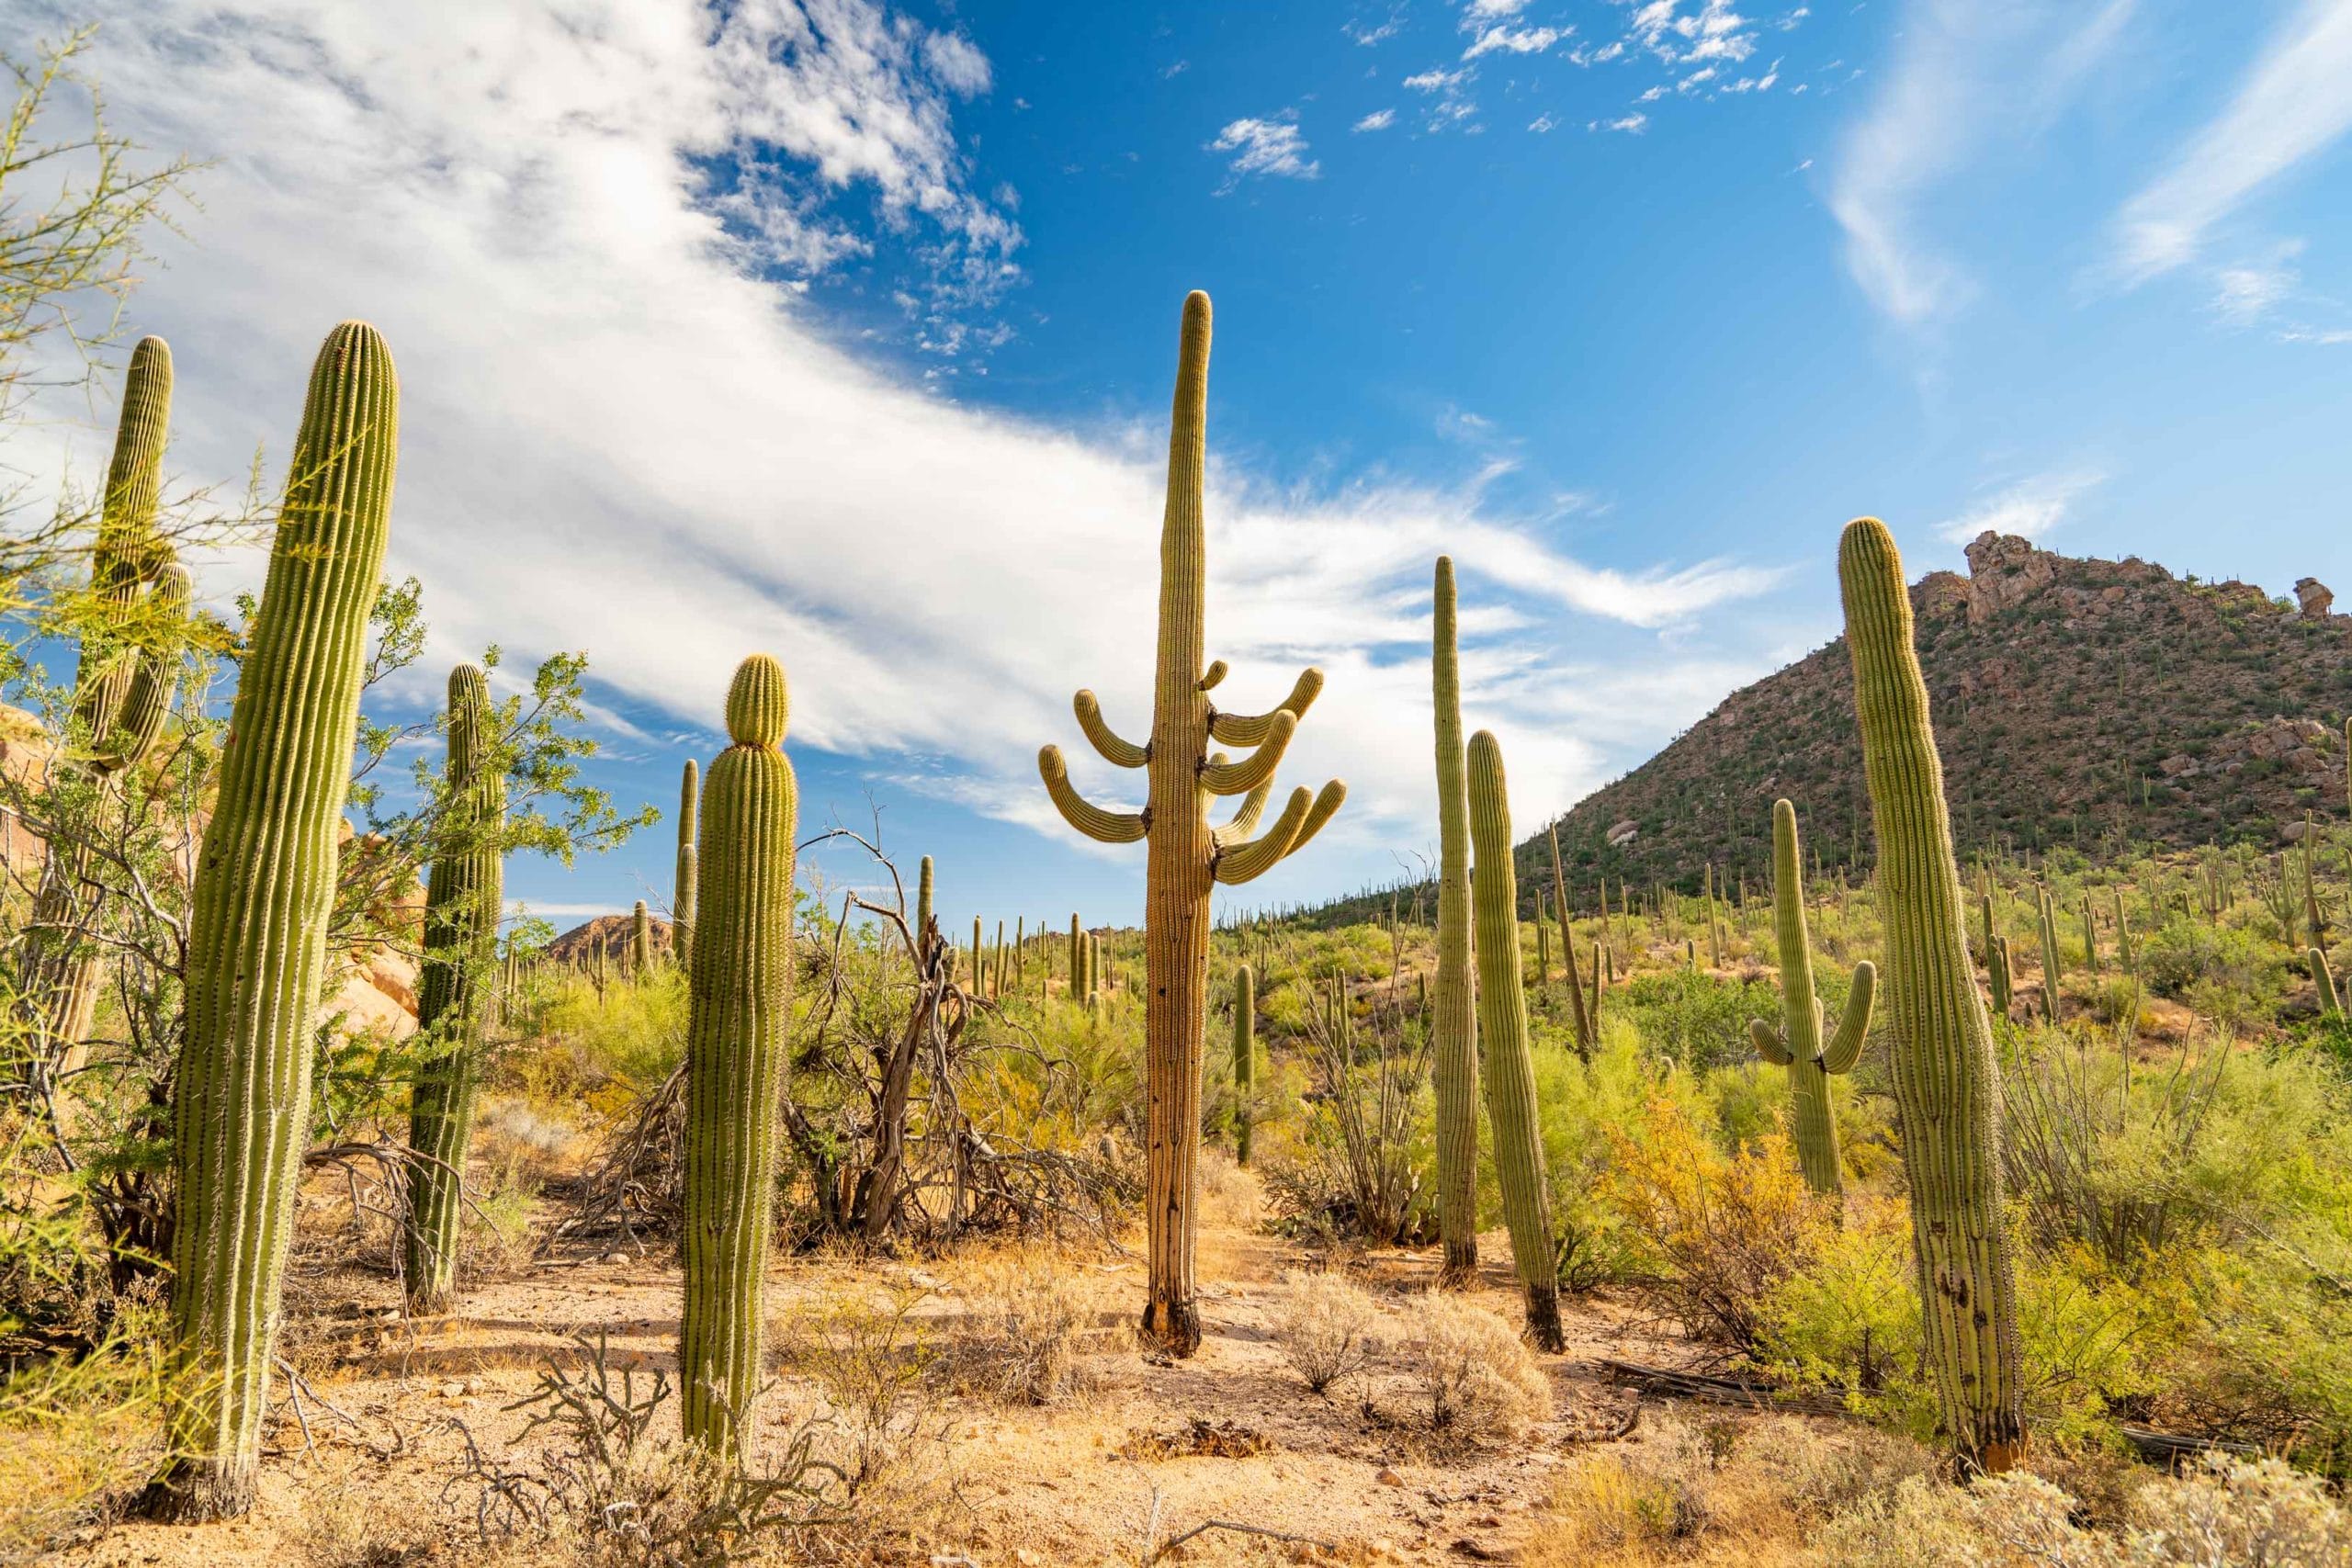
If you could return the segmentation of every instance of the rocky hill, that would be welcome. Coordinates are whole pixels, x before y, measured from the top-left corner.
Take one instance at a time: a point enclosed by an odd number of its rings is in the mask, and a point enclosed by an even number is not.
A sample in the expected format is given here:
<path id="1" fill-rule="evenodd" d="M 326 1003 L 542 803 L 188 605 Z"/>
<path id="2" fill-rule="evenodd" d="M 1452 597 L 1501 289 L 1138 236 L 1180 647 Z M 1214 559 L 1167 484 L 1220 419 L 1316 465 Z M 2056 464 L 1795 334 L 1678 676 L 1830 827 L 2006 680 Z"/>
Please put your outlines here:
<path id="1" fill-rule="evenodd" d="M 2307 577 L 2289 602 L 2243 581 L 2198 582 L 2143 561 L 2072 558 L 1988 531 L 1967 547 L 1968 575 L 1934 571 L 1912 587 L 1918 648 L 1935 716 L 1955 832 L 1962 850 L 2075 848 L 2090 856 L 2121 840 L 2177 847 L 2240 840 L 2275 848 L 2309 812 L 2342 815 L 2347 804 L 2344 719 L 2352 710 L 2352 617 L 2331 613 L 2329 590 Z M 1572 886 L 1609 877 L 1695 885 L 1703 863 L 1758 882 L 1768 874 L 1770 803 L 1783 795 L 1797 803 L 1809 843 L 1823 863 L 1868 864 L 1871 850 L 1848 652 L 1841 638 L 1731 696 L 1649 761 L 1579 803 L 1558 824 Z M 1522 870 L 1549 886 L 1548 849 L 1522 846 Z"/>

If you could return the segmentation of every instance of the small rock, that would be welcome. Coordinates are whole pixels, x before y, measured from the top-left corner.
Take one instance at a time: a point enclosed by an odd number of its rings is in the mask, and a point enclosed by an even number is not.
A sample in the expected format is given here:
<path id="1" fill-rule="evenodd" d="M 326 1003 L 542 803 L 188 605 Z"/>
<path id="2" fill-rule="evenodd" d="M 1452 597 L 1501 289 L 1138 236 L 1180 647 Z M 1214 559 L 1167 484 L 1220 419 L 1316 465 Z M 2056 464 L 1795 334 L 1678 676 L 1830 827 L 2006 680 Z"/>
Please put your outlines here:
<path id="1" fill-rule="evenodd" d="M 1401 1487 L 1405 1485 L 1405 1482 L 1401 1475 L 1391 1468 L 1384 1467 L 1377 1472 L 1374 1480 L 1379 1484 L 1390 1487 Z"/>
<path id="2" fill-rule="evenodd" d="M 463 1383 L 459 1382 L 452 1381 L 441 1384 L 438 1393 L 444 1399 L 455 1399 L 460 1397 L 467 1392 Z"/>
<path id="3" fill-rule="evenodd" d="M 1014 1561 L 1023 1568 L 1034 1568 L 1044 1560 L 1035 1552 L 1026 1548 L 1015 1549 Z"/>

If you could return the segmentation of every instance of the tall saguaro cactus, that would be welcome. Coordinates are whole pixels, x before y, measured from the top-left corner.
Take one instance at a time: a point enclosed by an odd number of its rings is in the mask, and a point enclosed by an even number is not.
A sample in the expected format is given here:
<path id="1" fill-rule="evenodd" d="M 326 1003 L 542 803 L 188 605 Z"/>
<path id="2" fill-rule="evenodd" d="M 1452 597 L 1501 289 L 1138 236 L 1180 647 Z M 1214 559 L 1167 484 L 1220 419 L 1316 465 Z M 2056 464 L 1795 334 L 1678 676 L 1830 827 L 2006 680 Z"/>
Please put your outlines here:
<path id="1" fill-rule="evenodd" d="M 1472 919 L 1467 787 L 1460 709 L 1456 588 L 1451 558 L 1439 557 L 1434 570 L 1432 659 L 1435 760 L 1441 836 L 1437 920 L 1437 961 L 1431 1015 L 1437 1167 L 1437 1210 L 1444 1256 L 1438 1281 L 1442 1288 L 1464 1288 L 1475 1279 L 1477 1262 L 1476 1197 L 1478 1067 L 1477 1023 L 1471 970 Z"/>
<path id="2" fill-rule="evenodd" d="M 129 366 L 92 559 L 91 622 L 81 634 L 74 706 L 74 734 L 61 768 L 96 779 L 97 811 L 109 812 L 119 803 L 119 776 L 142 760 L 156 739 L 175 692 L 180 657 L 178 632 L 189 598 L 189 580 L 154 528 L 173 386 L 173 361 L 164 339 L 149 336 L 138 343 Z M 87 908 L 88 846 L 64 843 L 47 858 L 16 956 L 26 1077 L 36 1086 L 79 1067 L 99 991 L 100 952 L 83 938 L 96 911 Z"/>
<path id="3" fill-rule="evenodd" d="M 167 1467 L 147 1498 L 151 1512 L 191 1521 L 241 1514 L 251 1506 L 299 1173 L 308 1127 L 313 1034 L 337 865 L 338 829 L 348 790 L 370 611 L 379 592 L 396 464 L 398 387 L 391 357 L 375 329 L 354 321 L 331 333 L 314 366 L 268 569 L 235 694 L 214 809 L 196 869 L 174 1129 L 178 1205 L 175 1234 Z"/>
<path id="4" fill-rule="evenodd" d="M 1234 1027 L 1231 1066 L 1237 1094 L 1236 1163 L 1246 1168 L 1250 1158 L 1254 1114 L 1255 1066 L 1255 993 L 1253 970 L 1245 963 L 1237 971 L 1233 990 Z"/>
<path id="5" fill-rule="evenodd" d="M 504 778 L 494 755 L 493 716 L 485 672 L 468 663 L 453 670 L 447 684 L 447 849 L 431 865 L 424 914 L 425 955 L 418 995 L 418 1026 L 430 1052 L 413 1088 L 410 1144 L 420 1157 L 411 1178 L 409 1226 L 404 1237 L 404 1284 L 413 1313 L 447 1311 L 454 1293 L 460 1233 L 462 1177 L 476 1110 L 482 1035 L 503 897 L 501 832 L 504 818 Z"/>
<path id="6" fill-rule="evenodd" d="M 644 899 L 638 899 L 634 903 L 631 918 L 628 961 L 629 975 L 633 982 L 642 985 L 650 976 L 653 965 L 653 946 L 650 911 Z"/>
<path id="7" fill-rule="evenodd" d="M 925 855 L 920 861 L 915 929 L 918 943 L 922 942 L 933 920 L 934 888 L 934 865 L 933 857 Z"/>
<path id="8" fill-rule="evenodd" d="M 1887 970 L 1893 1013 L 1892 1074 L 1902 1125 L 1928 1359 L 1935 1371 L 1946 1423 L 1964 1458 L 1990 1472 L 2012 1468 L 2026 1448 L 2013 1263 L 2003 1226 L 2002 1089 L 1990 1027 L 1966 951 L 1962 897 L 1927 693 L 1913 642 L 1913 618 L 1898 550 L 1883 523 L 1864 517 L 1848 525 L 1839 546 L 1839 574 L 1869 793 L 1879 845 L 1878 882 L 1885 913 Z"/>
<path id="9" fill-rule="evenodd" d="M 699 787 L 698 764 L 691 757 L 683 765 L 673 905 L 673 955 L 682 973 L 690 974 L 693 934 L 696 916 Z"/>
<path id="10" fill-rule="evenodd" d="M 730 745 L 712 763 L 704 793 L 697 935 L 690 980 L 684 1244 L 684 1302 L 681 1323 L 682 1426 L 687 1438 L 724 1461 L 739 1458 L 763 1375 L 762 1289 L 772 1234 L 780 1099 L 785 1086 L 793 968 L 791 949 L 797 788 L 793 769 L 781 750 L 789 716 L 786 673 L 775 660 L 762 653 L 745 660 L 734 675 L 725 710 Z"/>
<path id="11" fill-rule="evenodd" d="M 1252 840 L 1283 753 L 1323 680 L 1318 670 L 1305 671 L 1280 706 L 1252 716 L 1219 712 L 1209 694 L 1227 672 L 1223 660 L 1204 664 L 1205 556 L 1203 491 L 1211 309 L 1207 295 L 1195 291 L 1184 302 L 1171 421 L 1166 507 L 1162 525 L 1154 708 L 1148 743 L 1135 745 L 1111 731 L 1091 690 L 1076 694 L 1079 728 L 1106 761 L 1147 772 L 1148 795 L 1141 812 L 1116 813 L 1088 803 L 1072 788 L 1060 750 L 1047 745 L 1039 754 L 1040 773 L 1057 809 L 1079 832 L 1108 844 L 1147 840 L 1146 986 L 1148 1299 L 1143 1321 L 1145 1333 L 1175 1353 L 1190 1355 L 1201 1338 L 1194 1291 L 1194 1207 L 1212 889 L 1252 881 L 1310 840 L 1344 800 L 1345 786 L 1333 780 L 1316 796 L 1297 788 L 1272 826 Z M 1205 818 L 1204 795 L 1245 796 L 1233 820 L 1214 829 Z M 1211 762 L 1210 741 L 1256 750 L 1240 761 Z"/>
<path id="12" fill-rule="evenodd" d="M 1528 1331 L 1542 1349 L 1558 1352 L 1565 1345 L 1558 1307 L 1555 1242 L 1550 1217 L 1518 937 L 1518 897 L 1505 773 L 1498 742 L 1483 729 L 1472 737 L 1467 750 L 1467 796 L 1476 862 L 1473 893 L 1478 970 L 1476 1005 L 1484 1056 L 1482 1078 L 1507 1228 L 1525 1294 Z"/>
<path id="13" fill-rule="evenodd" d="M 1763 1020 L 1751 1020 L 1750 1031 L 1759 1055 L 1768 1062 L 1789 1068 L 1795 1145 L 1806 1181 L 1816 1192 L 1835 1194 L 1842 1190 L 1839 1153 L 1828 1078 L 1852 1069 L 1865 1043 L 1874 991 L 1875 965 L 1866 959 L 1856 965 L 1846 1006 L 1835 1034 L 1824 1041 L 1824 1010 L 1815 992 L 1797 822 L 1792 802 L 1781 798 L 1773 805 L 1774 906 L 1783 1020 L 1777 1031 Z"/>

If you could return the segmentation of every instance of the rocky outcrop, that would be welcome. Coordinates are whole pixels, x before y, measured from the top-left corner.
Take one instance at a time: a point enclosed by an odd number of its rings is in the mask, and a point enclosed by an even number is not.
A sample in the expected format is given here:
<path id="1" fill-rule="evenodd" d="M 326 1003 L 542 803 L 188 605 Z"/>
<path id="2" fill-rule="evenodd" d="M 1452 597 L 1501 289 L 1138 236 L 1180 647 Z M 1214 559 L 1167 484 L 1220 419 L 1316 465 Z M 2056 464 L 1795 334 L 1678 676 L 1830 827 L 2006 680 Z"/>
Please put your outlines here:
<path id="1" fill-rule="evenodd" d="M 2324 619 L 2331 612 L 2333 595 L 2331 591 L 2315 578 L 2304 577 L 2297 581 L 2295 588 L 2301 617 L 2306 620 Z"/>
<path id="2" fill-rule="evenodd" d="M 2005 611 L 2015 608 L 2057 579 L 2056 557 L 2038 549 L 2023 536 L 1999 535 L 1987 529 L 1965 547 L 1970 571 L 1967 588 L 1967 617 L 1972 624 L 1980 624 Z"/>

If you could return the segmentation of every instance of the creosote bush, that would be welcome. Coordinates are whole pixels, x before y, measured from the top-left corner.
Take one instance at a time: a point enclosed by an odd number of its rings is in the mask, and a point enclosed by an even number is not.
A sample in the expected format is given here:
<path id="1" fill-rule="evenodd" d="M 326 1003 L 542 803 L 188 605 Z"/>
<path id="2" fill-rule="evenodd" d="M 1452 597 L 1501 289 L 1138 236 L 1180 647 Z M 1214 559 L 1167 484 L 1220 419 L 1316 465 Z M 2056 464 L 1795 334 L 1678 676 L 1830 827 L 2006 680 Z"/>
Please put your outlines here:
<path id="1" fill-rule="evenodd" d="M 973 1289 L 974 1308 L 963 1322 L 954 1351 L 958 1382 L 1009 1404 L 1036 1406 L 1060 1404 L 1092 1386 L 1092 1368 L 1080 1342 L 1089 1319 L 1075 1281 L 1050 1254 L 1039 1252 L 1011 1255 L 989 1265 Z"/>

